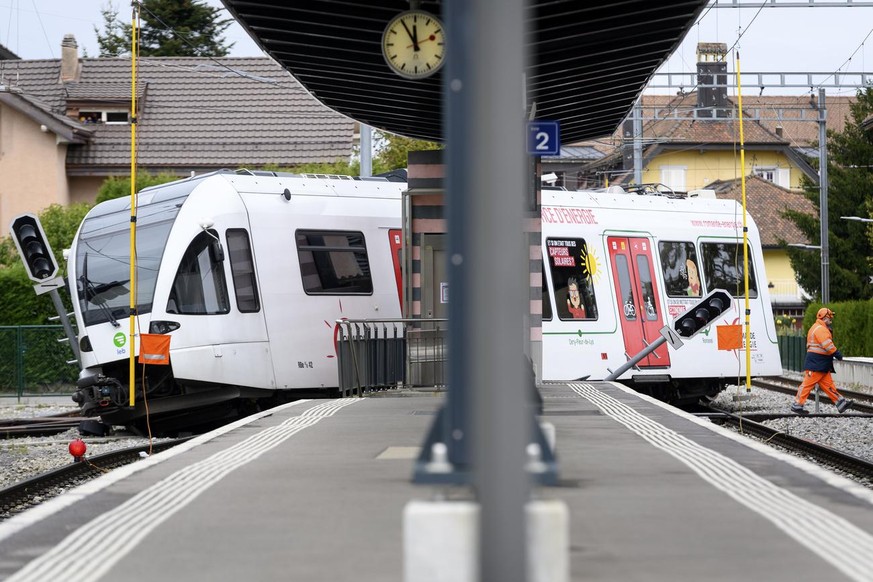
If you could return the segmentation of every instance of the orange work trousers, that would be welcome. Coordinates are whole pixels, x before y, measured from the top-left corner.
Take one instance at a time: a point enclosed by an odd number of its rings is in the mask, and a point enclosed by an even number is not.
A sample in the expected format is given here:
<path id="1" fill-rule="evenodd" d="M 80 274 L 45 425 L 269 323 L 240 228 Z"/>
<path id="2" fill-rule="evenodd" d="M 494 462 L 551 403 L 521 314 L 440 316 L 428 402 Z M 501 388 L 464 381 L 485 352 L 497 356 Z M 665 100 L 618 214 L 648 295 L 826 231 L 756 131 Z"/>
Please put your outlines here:
<path id="1" fill-rule="evenodd" d="M 831 401 L 835 403 L 840 398 L 830 372 L 821 372 L 806 370 L 804 373 L 803 380 L 796 394 L 796 402 L 803 407 L 811 391 L 816 384 L 823 390 Z"/>

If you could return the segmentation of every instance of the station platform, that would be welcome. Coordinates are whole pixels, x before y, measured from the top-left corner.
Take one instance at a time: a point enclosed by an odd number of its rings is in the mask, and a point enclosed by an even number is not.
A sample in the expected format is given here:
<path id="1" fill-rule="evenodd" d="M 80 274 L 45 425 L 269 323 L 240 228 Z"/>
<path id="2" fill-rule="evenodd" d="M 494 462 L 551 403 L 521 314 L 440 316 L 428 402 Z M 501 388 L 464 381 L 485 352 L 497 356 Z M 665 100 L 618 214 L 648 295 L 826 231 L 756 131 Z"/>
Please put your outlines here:
<path id="1" fill-rule="evenodd" d="M 443 398 L 438 393 L 411 394 L 400 392 L 393 396 L 295 402 L 248 418 L 101 477 L 39 507 L 0 523 L 0 579 L 18 582 L 123 580 L 127 582 L 272 580 L 383 582 L 403 579 L 402 513 L 408 501 L 433 498 L 435 488 L 410 483 L 414 460 Z M 542 421 L 554 424 L 561 485 L 535 489 L 538 499 L 562 499 L 569 509 L 569 579 L 583 581 L 731 581 L 744 578 L 774 582 L 873 579 L 873 491 L 806 462 L 780 453 L 616 384 L 597 382 L 541 386 L 544 403 Z"/>

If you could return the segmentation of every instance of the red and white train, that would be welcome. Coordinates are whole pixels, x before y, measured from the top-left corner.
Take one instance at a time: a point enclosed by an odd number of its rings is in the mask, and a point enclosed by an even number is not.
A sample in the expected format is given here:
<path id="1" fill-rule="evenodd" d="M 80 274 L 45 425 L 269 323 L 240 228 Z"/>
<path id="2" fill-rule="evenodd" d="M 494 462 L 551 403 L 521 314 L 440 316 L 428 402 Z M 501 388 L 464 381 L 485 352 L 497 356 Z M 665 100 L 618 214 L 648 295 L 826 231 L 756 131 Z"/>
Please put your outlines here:
<path id="1" fill-rule="evenodd" d="M 744 324 L 745 294 L 742 208 L 736 201 L 717 199 L 710 190 L 677 195 L 650 190 L 640 195 L 615 187 L 602 191 L 576 191 L 544 190 L 542 200 L 543 293 L 542 298 L 542 380 L 555 381 L 583 378 L 603 379 L 661 336 L 659 331 L 714 288 L 726 289 L 736 298 L 732 306 L 710 327 L 684 343 L 678 351 L 663 344 L 618 379 L 670 402 L 684 402 L 715 395 L 726 386 L 746 377 L 745 349 L 718 350 L 717 326 Z M 751 374 L 757 376 L 781 375 L 781 365 L 758 230 L 751 216 L 747 216 L 748 243 Z"/>

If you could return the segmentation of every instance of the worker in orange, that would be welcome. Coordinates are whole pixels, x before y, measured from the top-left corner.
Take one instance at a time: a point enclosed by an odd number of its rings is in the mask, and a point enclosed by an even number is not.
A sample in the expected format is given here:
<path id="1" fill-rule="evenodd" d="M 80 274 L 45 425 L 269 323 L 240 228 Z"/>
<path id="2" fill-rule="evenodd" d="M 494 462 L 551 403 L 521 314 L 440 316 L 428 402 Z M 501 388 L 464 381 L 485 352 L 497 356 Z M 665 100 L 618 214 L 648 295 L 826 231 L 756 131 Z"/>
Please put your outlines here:
<path id="1" fill-rule="evenodd" d="M 834 317 L 833 311 L 823 306 L 817 313 L 817 320 L 811 327 L 807 336 L 807 353 L 804 365 L 803 380 L 797 392 L 794 402 L 791 406 L 791 412 L 798 414 L 809 414 L 803 407 L 812 389 L 817 383 L 835 405 L 839 413 L 843 413 L 850 408 L 853 402 L 846 399 L 838 393 L 831 374 L 834 370 L 833 359 L 842 360 L 844 355 L 834 346 L 831 330 Z"/>

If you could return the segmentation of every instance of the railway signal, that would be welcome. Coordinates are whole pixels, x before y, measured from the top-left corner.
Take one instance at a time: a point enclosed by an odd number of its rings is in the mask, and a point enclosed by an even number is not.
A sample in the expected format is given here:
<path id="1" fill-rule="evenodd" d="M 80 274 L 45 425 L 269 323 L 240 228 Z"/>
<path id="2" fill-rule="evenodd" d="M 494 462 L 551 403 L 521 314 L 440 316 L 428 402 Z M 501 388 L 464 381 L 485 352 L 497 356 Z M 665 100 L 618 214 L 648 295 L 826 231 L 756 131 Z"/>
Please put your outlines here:
<path id="1" fill-rule="evenodd" d="M 36 283 L 43 283 L 55 277 L 59 269 L 44 231 L 37 217 L 33 214 L 27 213 L 17 217 L 12 221 L 10 228 L 12 236 L 23 262 L 29 278 Z"/>
<path id="2" fill-rule="evenodd" d="M 683 338 L 691 338 L 707 327 L 719 316 L 732 307 L 732 296 L 727 292 L 720 289 L 715 289 L 698 302 L 676 318 L 674 322 L 673 327 L 678 335 Z"/>

